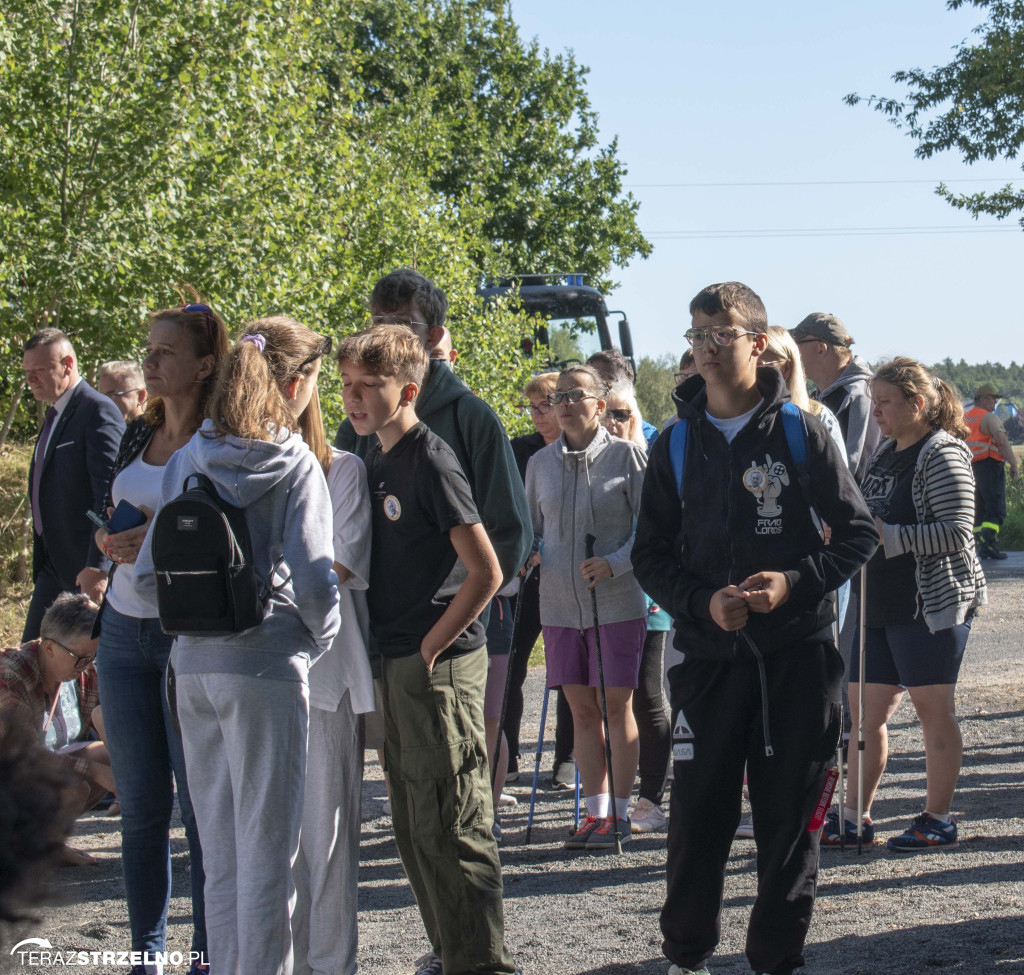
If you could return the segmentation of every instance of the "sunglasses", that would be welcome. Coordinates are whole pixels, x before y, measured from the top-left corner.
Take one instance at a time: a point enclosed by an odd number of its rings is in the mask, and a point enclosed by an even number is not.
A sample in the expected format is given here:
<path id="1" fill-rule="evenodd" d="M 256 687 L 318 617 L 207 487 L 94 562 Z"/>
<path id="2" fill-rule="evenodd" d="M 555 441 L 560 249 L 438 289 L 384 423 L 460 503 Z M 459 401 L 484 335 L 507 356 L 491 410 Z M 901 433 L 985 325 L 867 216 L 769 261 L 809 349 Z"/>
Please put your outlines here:
<path id="1" fill-rule="evenodd" d="M 569 404 L 577 404 L 585 399 L 595 399 L 598 398 L 580 388 L 576 388 L 566 391 L 557 390 L 547 395 L 547 400 L 550 405 L 560 405 L 563 401 Z"/>
<path id="2" fill-rule="evenodd" d="M 320 350 L 312 355 L 302 362 L 298 368 L 297 372 L 301 373 L 304 368 L 319 359 L 328 356 L 331 352 L 333 345 L 333 340 L 331 336 L 323 336 Z"/>
<path id="3" fill-rule="evenodd" d="M 75 660 L 74 669 L 79 672 L 83 671 L 95 660 L 95 654 L 87 655 L 78 655 L 58 641 L 52 638 L 47 638 L 52 643 L 61 649 Z"/>
<path id="4" fill-rule="evenodd" d="M 106 394 L 110 399 L 122 398 L 132 393 L 139 392 L 146 388 L 144 386 L 139 388 L 134 388 L 116 391 L 112 391 Z"/>
<path id="5" fill-rule="evenodd" d="M 698 349 L 705 348 L 709 335 L 719 347 L 725 347 L 730 345 L 739 337 L 743 335 L 750 335 L 755 336 L 762 333 L 746 330 L 736 330 L 729 326 L 713 326 L 705 328 L 691 328 L 684 333 L 684 337 L 693 348 Z"/>
<path id="6" fill-rule="evenodd" d="M 605 412 L 609 419 L 617 423 L 628 423 L 632 416 L 632 409 L 624 408 L 622 409 L 609 409 Z"/>

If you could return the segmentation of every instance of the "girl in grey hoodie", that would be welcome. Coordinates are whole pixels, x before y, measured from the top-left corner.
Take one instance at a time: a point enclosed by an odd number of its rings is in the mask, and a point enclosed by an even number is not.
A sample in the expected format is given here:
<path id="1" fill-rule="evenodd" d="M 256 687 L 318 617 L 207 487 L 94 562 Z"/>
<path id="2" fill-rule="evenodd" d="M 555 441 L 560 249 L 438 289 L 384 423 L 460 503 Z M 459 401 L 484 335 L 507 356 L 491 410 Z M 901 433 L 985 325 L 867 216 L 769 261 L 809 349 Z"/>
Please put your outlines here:
<path id="1" fill-rule="evenodd" d="M 613 437 L 601 424 L 608 386 L 589 366 L 573 366 L 562 371 L 550 400 L 563 431 L 559 440 L 536 453 L 528 463 L 526 484 L 534 530 L 543 563 L 540 591 L 540 611 L 550 687 L 561 687 L 572 709 L 575 729 L 575 752 L 589 812 L 577 833 L 565 843 L 568 849 L 612 848 L 617 819 L 622 841 L 630 837 L 627 809 L 638 762 L 638 734 L 631 707 L 646 630 L 647 601 L 631 570 L 630 554 L 646 464 L 645 452 L 634 443 Z M 591 590 L 596 589 L 616 796 L 611 797 L 606 762 Z M 584 538 L 595 535 L 594 557 L 586 558 Z"/>
<path id="2" fill-rule="evenodd" d="M 170 658 L 177 674 L 177 703 L 187 767 L 195 785 L 194 808 L 205 853 L 207 922 L 211 969 L 219 975 L 288 975 L 292 970 L 290 903 L 294 896 L 291 867 L 298 848 L 306 764 L 309 665 L 328 649 L 340 625 L 332 543 L 332 508 L 323 470 L 299 433 L 299 418 L 314 393 L 326 341 L 295 321 L 261 332 L 256 321 L 222 361 L 207 420 L 193 438 L 169 460 L 163 479 L 161 506 L 178 495 L 187 476 L 198 471 L 210 478 L 223 500 L 245 510 L 257 574 L 273 587 L 262 624 L 239 633 L 178 637 Z M 136 580 L 155 588 L 149 532 L 136 564 Z"/>

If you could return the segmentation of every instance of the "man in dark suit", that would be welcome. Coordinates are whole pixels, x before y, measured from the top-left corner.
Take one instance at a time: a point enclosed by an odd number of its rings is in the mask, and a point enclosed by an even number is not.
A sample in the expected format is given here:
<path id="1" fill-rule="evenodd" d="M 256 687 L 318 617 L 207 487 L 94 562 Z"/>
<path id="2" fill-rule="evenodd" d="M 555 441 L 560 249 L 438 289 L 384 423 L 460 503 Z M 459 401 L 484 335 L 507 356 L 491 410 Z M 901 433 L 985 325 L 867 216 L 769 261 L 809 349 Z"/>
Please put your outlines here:
<path id="1" fill-rule="evenodd" d="M 61 330 L 46 327 L 31 337 L 23 348 L 23 367 L 27 383 L 36 400 L 49 404 L 31 462 L 29 484 L 34 531 L 33 564 L 34 591 L 25 623 L 23 642 L 38 638 L 43 613 L 61 591 L 79 590 L 98 602 L 105 590 L 108 564 L 94 542 L 95 527 L 85 514 L 88 509 L 99 511 L 109 485 L 110 472 L 126 425 L 116 405 L 81 379 L 73 346 Z"/>

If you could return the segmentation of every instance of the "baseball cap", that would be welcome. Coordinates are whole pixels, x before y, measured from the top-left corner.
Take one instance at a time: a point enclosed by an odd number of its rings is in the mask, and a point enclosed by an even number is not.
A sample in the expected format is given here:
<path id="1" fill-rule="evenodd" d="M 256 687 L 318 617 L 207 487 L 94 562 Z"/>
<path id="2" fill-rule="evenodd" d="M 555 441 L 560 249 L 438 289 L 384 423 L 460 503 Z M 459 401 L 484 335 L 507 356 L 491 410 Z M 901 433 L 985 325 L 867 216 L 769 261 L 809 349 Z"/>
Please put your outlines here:
<path id="1" fill-rule="evenodd" d="M 1003 398 L 1002 394 L 998 393 L 993 385 L 989 384 L 984 384 L 978 388 L 975 394 L 975 398 L 983 396 L 992 396 L 998 399 Z"/>
<path id="2" fill-rule="evenodd" d="M 848 347 L 854 344 L 854 340 L 850 335 L 841 320 L 832 313 L 810 313 L 794 328 L 790 330 L 790 335 L 798 342 L 804 339 L 812 338 L 835 345 Z"/>

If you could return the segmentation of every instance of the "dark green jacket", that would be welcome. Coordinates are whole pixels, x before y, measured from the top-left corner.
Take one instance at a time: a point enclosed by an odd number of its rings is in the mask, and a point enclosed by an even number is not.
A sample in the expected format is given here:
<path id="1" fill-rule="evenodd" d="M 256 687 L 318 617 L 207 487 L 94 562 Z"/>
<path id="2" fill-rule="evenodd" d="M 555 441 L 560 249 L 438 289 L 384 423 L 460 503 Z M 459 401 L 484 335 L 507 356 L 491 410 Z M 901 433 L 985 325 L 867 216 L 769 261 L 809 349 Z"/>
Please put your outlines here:
<path id="1" fill-rule="evenodd" d="M 451 447 L 468 478 L 481 519 L 496 553 L 503 575 L 503 587 L 517 573 L 527 559 L 532 542 L 532 526 L 524 488 L 504 427 L 491 408 L 474 394 L 442 360 L 431 360 L 429 375 L 416 403 L 417 417 Z M 364 458 L 377 437 L 358 437 L 347 418 L 341 425 L 335 440 L 335 446 Z"/>

